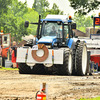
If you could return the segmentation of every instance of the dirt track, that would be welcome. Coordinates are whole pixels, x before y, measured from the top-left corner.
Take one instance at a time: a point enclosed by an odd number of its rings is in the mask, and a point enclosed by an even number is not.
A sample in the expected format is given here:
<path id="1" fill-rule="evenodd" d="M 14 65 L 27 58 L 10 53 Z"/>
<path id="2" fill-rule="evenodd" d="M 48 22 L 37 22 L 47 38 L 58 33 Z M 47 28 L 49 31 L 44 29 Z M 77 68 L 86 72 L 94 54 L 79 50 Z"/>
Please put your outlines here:
<path id="1" fill-rule="evenodd" d="M 18 73 L 20 72 L 16 71 L 12 70 L 13 71 L 2 70 L 4 71 L 0 71 L 0 100 L 35 100 L 35 96 L 36 92 L 40 89 L 40 84 L 44 82 L 46 82 L 48 84 L 48 88 L 49 100 L 69 100 L 71 99 L 69 98 L 74 98 L 72 100 L 80 98 L 84 98 L 100 96 L 100 76 L 67 76 L 63 76 L 45 75 L 23 75 Z M 57 99 L 52 99 L 55 98 Z"/>

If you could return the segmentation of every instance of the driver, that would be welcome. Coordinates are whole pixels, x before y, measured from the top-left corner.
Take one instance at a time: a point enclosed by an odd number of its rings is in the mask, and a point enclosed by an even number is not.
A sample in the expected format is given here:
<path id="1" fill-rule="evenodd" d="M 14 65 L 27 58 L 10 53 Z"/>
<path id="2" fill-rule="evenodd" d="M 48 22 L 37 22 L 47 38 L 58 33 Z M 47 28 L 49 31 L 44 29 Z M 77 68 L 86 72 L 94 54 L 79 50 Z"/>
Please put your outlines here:
<path id="1" fill-rule="evenodd" d="M 57 33 L 54 26 L 52 26 L 52 30 L 49 35 L 52 36 L 56 36 Z"/>

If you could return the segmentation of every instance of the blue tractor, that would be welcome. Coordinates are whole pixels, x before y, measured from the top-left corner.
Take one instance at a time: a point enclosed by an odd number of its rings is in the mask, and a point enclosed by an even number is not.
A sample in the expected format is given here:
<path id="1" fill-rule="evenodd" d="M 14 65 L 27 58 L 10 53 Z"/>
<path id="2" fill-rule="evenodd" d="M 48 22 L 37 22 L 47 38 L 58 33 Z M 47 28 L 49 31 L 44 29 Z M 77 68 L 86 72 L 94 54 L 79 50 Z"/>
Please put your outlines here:
<path id="1" fill-rule="evenodd" d="M 73 23 L 71 18 L 70 16 L 68 17 L 65 15 L 46 15 L 48 16 L 44 19 L 41 19 L 39 15 L 39 19 L 38 23 L 29 23 L 28 21 L 25 21 L 25 27 L 28 27 L 29 25 L 30 24 L 36 24 L 38 25 L 37 29 L 37 33 L 36 37 L 33 38 L 35 39 L 31 39 L 26 42 L 28 43 L 23 46 L 25 47 L 18 48 L 17 51 L 17 61 L 19 65 L 19 73 L 22 74 L 43 74 L 51 72 L 52 74 L 63 75 L 86 75 L 89 71 L 88 72 L 89 68 L 87 65 L 88 60 L 89 61 L 87 58 L 87 49 L 86 42 L 74 37 L 74 33 L 73 30 L 76 29 L 76 23 Z"/>

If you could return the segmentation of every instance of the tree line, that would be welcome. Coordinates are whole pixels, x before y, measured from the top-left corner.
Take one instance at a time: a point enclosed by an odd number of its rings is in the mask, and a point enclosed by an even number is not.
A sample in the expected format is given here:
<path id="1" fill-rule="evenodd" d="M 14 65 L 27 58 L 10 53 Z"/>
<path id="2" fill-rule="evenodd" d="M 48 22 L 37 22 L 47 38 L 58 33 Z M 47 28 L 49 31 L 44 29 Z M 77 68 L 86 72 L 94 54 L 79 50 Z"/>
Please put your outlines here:
<path id="1" fill-rule="evenodd" d="M 34 0 L 34 2 L 32 8 L 30 8 L 27 6 L 27 2 L 25 2 L 23 3 L 17 0 L 0 0 L 0 30 L 3 30 L 5 34 L 6 33 L 11 33 L 11 37 L 16 37 L 16 40 L 21 41 L 21 37 L 27 35 L 31 34 L 35 35 L 36 33 L 37 25 L 29 25 L 29 27 L 27 28 L 24 27 L 24 23 L 27 19 L 30 22 L 38 22 L 38 19 L 40 13 L 42 19 L 46 17 L 46 15 L 51 14 L 56 14 L 63 15 L 64 13 L 64 12 L 60 10 L 56 3 L 55 2 L 50 10 L 49 5 L 50 5 L 49 2 L 46 0 Z M 90 17 L 86 17 L 83 15 L 80 16 L 80 12 L 79 14 L 75 14 L 74 18 L 73 18 L 74 20 L 77 24 L 77 28 L 80 29 L 85 32 L 85 27 L 93 25 L 92 24 L 92 19 Z M 72 3 L 73 0 L 69 0 L 72 6 L 73 1 Z"/>
<path id="2" fill-rule="evenodd" d="M 26 29 L 24 26 L 25 19 L 26 20 L 27 20 L 31 22 L 38 22 L 39 13 L 40 15 L 41 13 L 41 17 L 44 18 L 46 18 L 44 17 L 48 14 L 63 14 L 63 11 L 60 10 L 58 6 L 54 3 L 52 9 L 49 9 L 49 5 L 50 5 L 48 1 L 46 0 L 35 0 L 32 8 L 30 8 L 27 6 L 27 2 L 25 2 L 23 3 L 17 0 L 0 0 L 0 30 L 3 30 L 5 34 L 6 33 L 11 33 L 11 34 L 12 37 L 16 37 L 17 40 L 21 41 L 21 37 L 27 35 L 31 34 L 35 35 L 36 33 L 37 25 L 28 25 L 30 26 Z"/>

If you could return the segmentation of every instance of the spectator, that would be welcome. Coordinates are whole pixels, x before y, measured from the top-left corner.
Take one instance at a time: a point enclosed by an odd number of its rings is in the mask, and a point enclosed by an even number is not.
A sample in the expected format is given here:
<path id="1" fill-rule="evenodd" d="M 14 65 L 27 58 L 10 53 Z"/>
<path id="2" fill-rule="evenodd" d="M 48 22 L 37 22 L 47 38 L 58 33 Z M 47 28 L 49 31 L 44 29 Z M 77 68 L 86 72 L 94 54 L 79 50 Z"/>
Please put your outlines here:
<path id="1" fill-rule="evenodd" d="M 97 32 L 97 34 L 100 34 L 100 27 Z"/>
<path id="2" fill-rule="evenodd" d="M 17 66 L 16 61 L 17 49 L 16 43 L 17 42 L 13 41 L 12 54 L 11 52 L 12 58 L 13 68 L 16 68 Z"/>
<path id="3" fill-rule="evenodd" d="M 2 56 L 2 45 L 0 45 L 0 56 Z"/>

